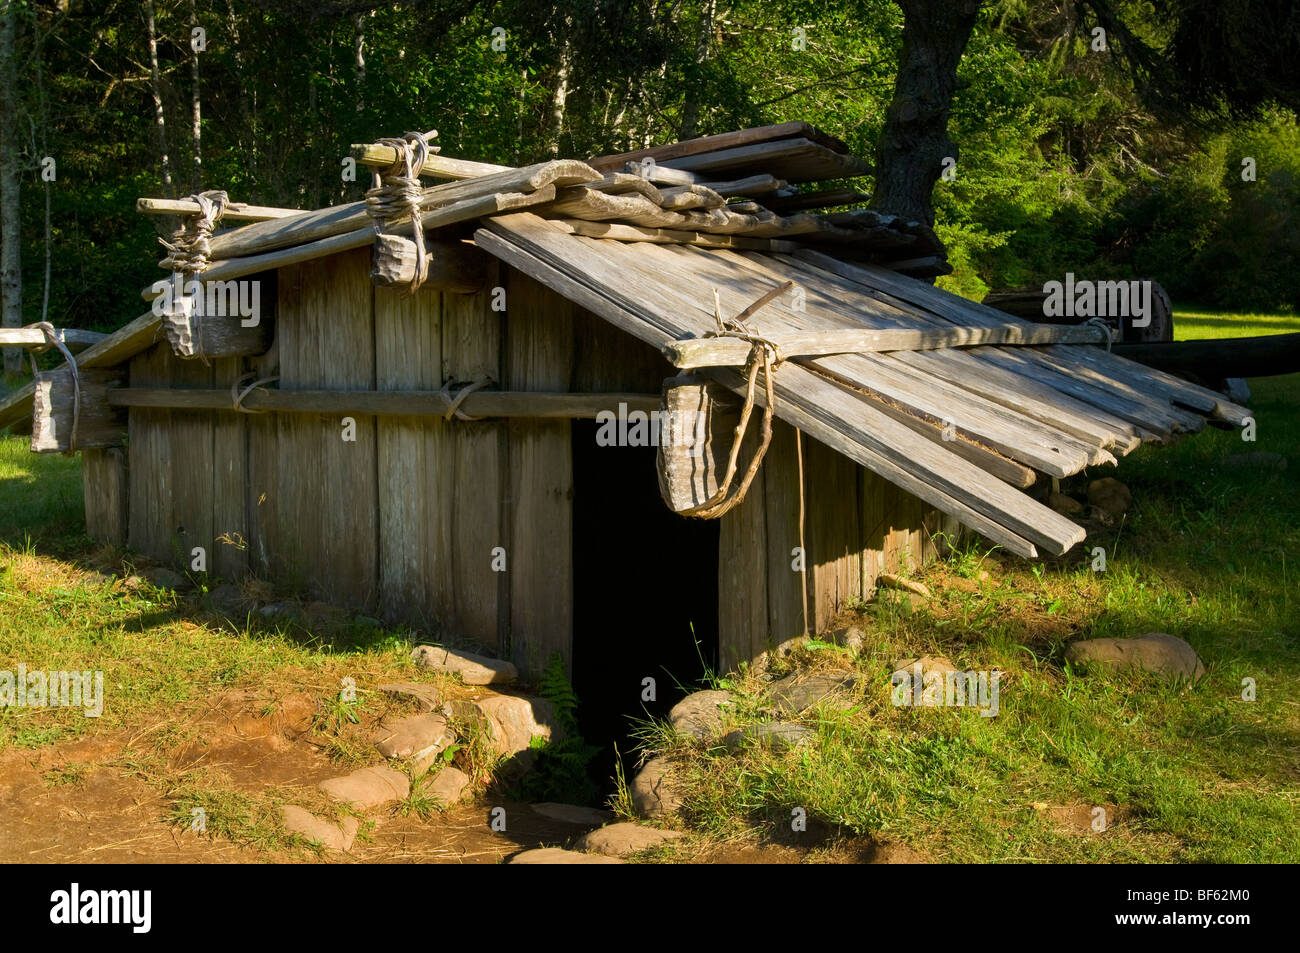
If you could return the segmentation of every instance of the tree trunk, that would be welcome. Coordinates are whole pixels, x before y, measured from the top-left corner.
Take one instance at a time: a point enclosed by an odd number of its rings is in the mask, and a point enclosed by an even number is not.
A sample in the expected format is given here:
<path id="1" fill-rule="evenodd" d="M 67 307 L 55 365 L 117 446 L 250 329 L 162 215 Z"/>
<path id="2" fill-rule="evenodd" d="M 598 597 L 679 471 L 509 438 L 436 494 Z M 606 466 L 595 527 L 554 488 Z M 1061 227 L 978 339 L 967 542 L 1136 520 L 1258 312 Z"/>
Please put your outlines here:
<path id="1" fill-rule="evenodd" d="M 366 74 L 366 65 L 364 53 L 365 47 L 365 13 L 358 13 L 354 19 L 354 76 L 356 91 L 356 101 L 355 108 L 358 113 L 362 112 L 364 108 L 364 99 L 362 95 Z"/>
<path id="2" fill-rule="evenodd" d="M 560 38 L 560 51 L 551 110 L 551 125 L 548 146 L 549 155 L 554 158 L 560 155 L 560 141 L 563 129 L 572 62 L 572 48 L 569 36 L 572 26 L 572 17 L 565 16 L 563 23 L 563 34 Z"/>
<path id="3" fill-rule="evenodd" d="M 21 226 L 19 151 L 15 121 L 18 107 L 16 40 L 19 12 L 15 0 L 0 0 L 0 297 L 2 301 L 0 326 L 14 329 L 22 326 Z M 5 373 L 20 372 L 22 352 L 16 348 L 5 348 L 3 360 Z"/>
<path id="4" fill-rule="evenodd" d="M 197 194 L 202 191 L 201 128 L 201 109 L 199 63 L 199 50 L 193 46 L 193 33 L 191 32 L 192 59 L 191 64 L 192 93 L 191 98 L 193 158 L 192 185 L 193 192 Z M 190 27 L 192 32 L 199 24 L 194 0 L 189 0 Z"/>
<path id="5" fill-rule="evenodd" d="M 875 190 L 871 204 L 873 209 L 933 225 L 932 188 L 943 172 L 946 157 L 956 163 L 958 147 L 948 138 L 946 129 L 956 85 L 956 69 L 979 16 L 980 0 L 895 0 L 904 13 L 903 43 L 893 97 L 877 146 Z"/>
<path id="6" fill-rule="evenodd" d="M 155 115 L 154 123 L 157 135 L 160 159 L 161 182 L 164 192 L 168 197 L 175 198 L 175 192 L 173 184 L 168 153 L 165 123 L 165 116 L 161 88 L 161 78 L 158 58 L 155 13 L 152 0 L 144 0 L 144 10 L 146 21 L 151 74 L 150 85 L 154 105 Z"/>
<path id="7" fill-rule="evenodd" d="M 702 78 L 700 67 L 707 61 L 716 8 L 716 0 L 705 0 L 702 6 L 697 38 L 695 62 L 696 70 L 687 87 L 680 133 L 680 139 L 684 140 L 694 138 L 698 135 L 699 99 Z"/>

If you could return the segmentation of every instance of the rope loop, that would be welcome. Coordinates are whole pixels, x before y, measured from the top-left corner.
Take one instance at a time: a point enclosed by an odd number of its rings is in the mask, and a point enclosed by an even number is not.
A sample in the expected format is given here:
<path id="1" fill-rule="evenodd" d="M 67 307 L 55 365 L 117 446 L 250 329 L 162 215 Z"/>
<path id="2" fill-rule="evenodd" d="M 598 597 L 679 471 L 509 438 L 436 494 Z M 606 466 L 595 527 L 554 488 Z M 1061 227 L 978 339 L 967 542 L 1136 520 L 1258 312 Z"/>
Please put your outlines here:
<path id="1" fill-rule="evenodd" d="M 241 389 L 241 385 L 248 381 L 256 376 L 254 372 L 247 372 L 234 381 L 231 388 L 232 404 L 232 410 L 246 414 L 261 414 L 269 412 L 264 410 L 251 410 L 243 407 L 242 403 L 249 393 L 262 386 L 280 380 L 279 376 L 270 376 L 253 380 Z"/>
<path id="2" fill-rule="evenodd" d="M 377 235 L 382 235 L 389 228 L 407 219 L 411 221 L 413 237 L 416 248 L 416 270 L 406 293 L 415 293 L 428 275 L 428 261 L 421 218 L 423 190 L 419 177 L 432 150 L 425 132 L 406 132 L 402 138 L 381 138 L 378 144 L 394 148 L 397 158 L 393 165 L 384 170 L 375 170 L 372 174 L 372 184 L 365 197 L 366 208 Z"/>
<path id="3" fill-rule="evenodd" d="M 1103 336 L 1108 352 L 1112 351 L 1112 344 L 1113 340 L 1111 328 L 1104 318 L 1098 317 L 1093 317 L 1084 322 L 1084 326 L 1098 327 Z"/>
<path id="4" fill-rule="evenodd" d="M 453 395 L 451 391 L 451 382 L 444 384 L 439 393 L 451 402 L 443 418 L 449 422 L 453 418 L 464 421 L 473 421 L 485 419 L 481 417 L 468 414 L 459 409 L 464 400 L 473 393 L 491 384 L 491 380 L 485 378 L 462 387 Z"/>

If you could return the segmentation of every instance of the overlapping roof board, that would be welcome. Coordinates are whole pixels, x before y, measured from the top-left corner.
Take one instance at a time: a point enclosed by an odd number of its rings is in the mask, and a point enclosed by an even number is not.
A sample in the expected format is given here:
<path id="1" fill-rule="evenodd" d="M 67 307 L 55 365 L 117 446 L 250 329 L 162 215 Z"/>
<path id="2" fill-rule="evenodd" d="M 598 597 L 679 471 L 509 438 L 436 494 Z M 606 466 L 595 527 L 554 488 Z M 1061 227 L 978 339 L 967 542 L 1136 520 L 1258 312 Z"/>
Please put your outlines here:
<path id="1" fill-rule="evenodd" d="M 1013 486 L 995 460 L 1057 476 L 1067 476 L 1091 464 L 1112 462 L 1142 442 L 1200 429 L 1208 418 L 1240 424 L 1250 412 L 1215 393 L 1084 344 L 1031 347 L 997 346 L 791 359 L 776 372 L 776 415 L 1019 555 L 1060 554 L 1085 538 L 1082 528 Z M 802 309 L 778 299 L 746 323 L 757 333 L 838 328 L 972 327 L 1027 323 L 882 268 L 848 264 L 807 248 L 789 255 L 595 239 L 574 235 L 529 212 L 487 218 L 474 237 L 482 248 L 656 348 L 715 330 L 714 289 L 726 314 L 734 314 L 787 278 L 806 289 Z M 738 369 L 714 368 L 707 372 L 734 391 L 744 388 Z M 943 428 L 954 428 L 959 441 L 944 440 Z"/>

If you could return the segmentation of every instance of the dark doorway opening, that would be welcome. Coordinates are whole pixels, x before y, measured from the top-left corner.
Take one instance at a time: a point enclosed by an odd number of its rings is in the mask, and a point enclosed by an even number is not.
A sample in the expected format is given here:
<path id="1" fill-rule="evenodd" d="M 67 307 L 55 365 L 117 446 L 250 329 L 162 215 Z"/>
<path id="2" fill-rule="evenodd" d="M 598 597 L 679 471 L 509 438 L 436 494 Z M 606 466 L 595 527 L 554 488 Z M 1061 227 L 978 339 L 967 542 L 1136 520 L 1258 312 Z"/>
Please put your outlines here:
<path id="1" fill-rule="evenodd" d="M 574 472 L 573 531 L 574 591 L 573 683 L 579 701 L 578 722 L 585 740 L 602 748 L 592 765 L 593 778 L 604 796 L 614 790 L 615 745 L 629 779 L 635 767 L 632 719 L 661 718 L 688 692 L 698 687 L 706 669 L 717 670 L 719 521 L 682 518 L 667 509 L 658 490 L 654 447 L 598 447 L 596 421 L 575 420 L 572 433 Z M 655 679 L 655 701 L 643 701 L 645 678 Z"/>

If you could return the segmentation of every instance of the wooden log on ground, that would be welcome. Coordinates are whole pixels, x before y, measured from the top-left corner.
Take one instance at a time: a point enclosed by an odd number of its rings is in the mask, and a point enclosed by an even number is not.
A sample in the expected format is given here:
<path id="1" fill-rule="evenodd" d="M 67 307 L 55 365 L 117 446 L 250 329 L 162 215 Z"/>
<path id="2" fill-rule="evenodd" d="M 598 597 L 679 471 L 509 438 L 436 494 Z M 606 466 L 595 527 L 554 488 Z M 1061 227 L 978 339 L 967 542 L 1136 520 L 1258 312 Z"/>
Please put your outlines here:
<path id="1" fill-rule="evenodd" d="M 422 391 L 279 390 L 259 388 L 250 392 L 241 403 L 245 410 L 316 414 L 358 414 L 380 416 L 445 416 L 456 396 L 456 392 Z M 603 411 L 616 411 L 621 403 L 634 410 L 652 411 L 659 408 L 660 395 L 613 393 L 560 393 L 529 391 L 477 391 L 468 395 L 458 408 L 470 417 L 516 417 L 562 419 L 594 419 Z M 111 406 L 129 407 L 235 411 L 230 390 L 119 387 L 107 396 Z"/>
<path id="2" fill-rule="evenodd" d="M 48 343 L 43 330 L 33 327 L 0 329 L 0 346 L 13 346 L 27 348 L 45 347 Z M 55 330 L 59 340 L 72 351 L 78 351 L 99 343 L 109 336 L 103 333 L 70 328 Z"/>
<path id="3" fill-rule="evenodd" d="M 108 402 L 108 392 L 118 387 L 125 379 L 125 370 L 120 368 L 80 368 L 75 386 L 71 368 L 66 366 L 38 373 L 35 383 L 30 450 L 37 453 L 66 452 L 85 449 L 101 449 L 123 445 L 126 435 L 126 415 Z M 74 436 L 74 403 L 76 407 L 76 432 Z"/>
<path id="4" fill-rule="evenodd" d="M 1265 377 L 1300 372 L 1300 332 L 1252 337 L 1159 342 L 1114 345 L 1113 354 L 1170 373 L 1195 375 L 1203 380 L 1218 380 L 1231 377 Z"/>
<path id="5" fill-rule="evenodd" d="M 739 418 L 739 405 L 729 390 L 716 382 L 698 375 L 683 375 L 665 380 L 660 415 L 657 460 L 657 472 L 661 496 L 670 510 L 680 513 L 703 504 L 716 494 L 724 474 Z"/>
<path id="6" fill-rule="evenodd" d="M 1077 324 L 1089 320 L 1088 316 L 1060 315 L 1045 315 L 1046 292 L 1036 289 L 991 291 L 980 303 L 1015 316 L 1037 323 L 1062 325 Z M 1164 342 L 1173 341 L 1173 318 L 1171 300 L 1159 282 L 1151 281 L 1151 313 L 1146 327 L 1133 327 L 1131 316 L 1111 316 L 1121 331 L 1120 339 L 1123 343 Z"/>

